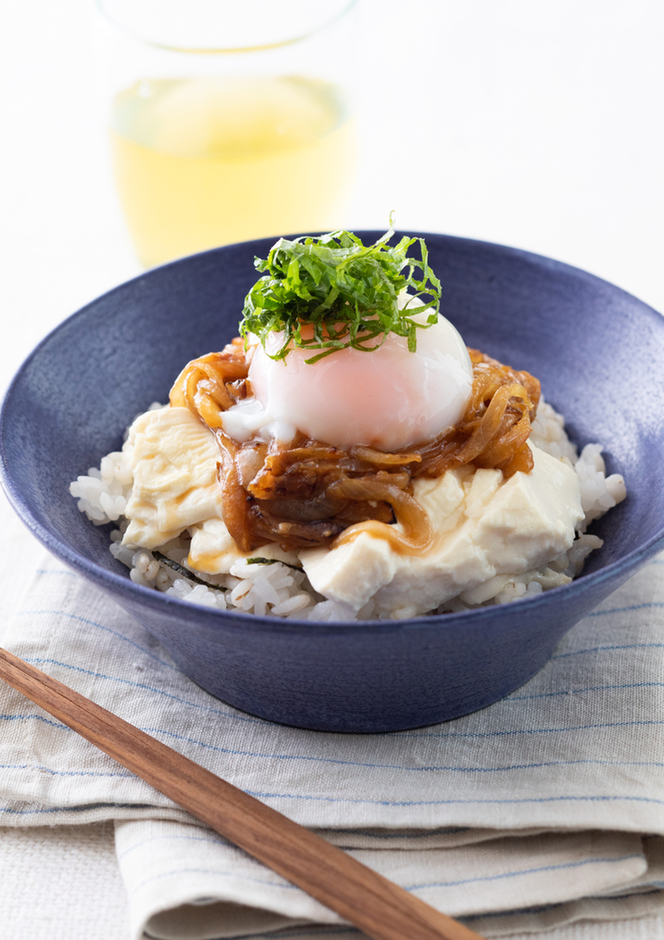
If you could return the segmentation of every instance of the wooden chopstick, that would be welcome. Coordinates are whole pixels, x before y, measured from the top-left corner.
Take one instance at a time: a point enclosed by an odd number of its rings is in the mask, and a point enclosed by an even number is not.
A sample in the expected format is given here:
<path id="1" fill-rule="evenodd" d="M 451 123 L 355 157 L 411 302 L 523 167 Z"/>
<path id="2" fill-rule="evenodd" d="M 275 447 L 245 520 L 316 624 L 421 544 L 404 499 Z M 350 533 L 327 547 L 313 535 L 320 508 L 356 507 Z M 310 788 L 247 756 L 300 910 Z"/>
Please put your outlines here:
<path id="1" fill-rule="evenodd" d="M 375 940 L 482 940 L 478 934 L 436 910 L 318 836 L 56 680 L 0 647 L 0 678 L 91 742 L 118 762 L 232 842 L 362 930 Z"/>

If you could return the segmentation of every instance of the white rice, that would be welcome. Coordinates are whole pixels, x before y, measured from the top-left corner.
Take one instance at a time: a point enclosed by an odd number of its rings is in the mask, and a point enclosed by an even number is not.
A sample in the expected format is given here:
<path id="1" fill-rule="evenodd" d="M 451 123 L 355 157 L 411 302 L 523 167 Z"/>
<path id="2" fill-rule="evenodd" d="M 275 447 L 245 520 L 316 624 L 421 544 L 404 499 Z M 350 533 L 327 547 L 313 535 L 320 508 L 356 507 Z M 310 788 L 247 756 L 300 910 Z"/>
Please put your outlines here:
<path id="1" fill-rule="evenodd" d="M 99 469 L 93 468 L 70 485 L 70 492 L 78 501 L 78 507 L 96 526 L 116 521 L 120 526 L 111 533 L 110 550 L 114 557 L 128 567 L 130 578 L 137 584 L 156 589 L 186 602 L 217 609 L 241 611 L 254 614 L 319 621 L 338 620 L 365 620 L 374 618 L 374 602 L 370 600 L 357 614 L 343 605 L 326 599 L 312 589 L 304 572 L 281 563 L 257 564 L 239 560 L 231 567 L 230 574 L 214 576 L 191 572 L 198 582 L 169 567 L 151 551 L 124 546 L 120 543 L 127 523 L 123 516 L 133 483 L 132 475 L 120 451 L 103 457 Z M 458 611 L 491 604 L 503 604 L 541 593 L 560 571 L 572 578 L 579 574 L 589 553 L 603 544 L 600 538 L 586 532 L 588 525 L 625 497 L 624 480 L 618 473 L 607 477 L 599 443 L 586 445 L 579 456 L 564 429 L 564 419 L 549 405 L 541 400 L 531 436 L 532 443 L 574 468 L 580 480 L 582 506 L 585 516 L 577 528 L 577 536 L 570 549 L 550 562 L 546 569 L 501 580 L 497 588 L 486 585 L 446 602 L 431 613 Z M 188 538 L 184 535 L 159 547 L 160 554 L 187 571 Z M 415 609 L 405 605 L 390 615 L 390 619 L 405 619 L 415 615 Z"/>

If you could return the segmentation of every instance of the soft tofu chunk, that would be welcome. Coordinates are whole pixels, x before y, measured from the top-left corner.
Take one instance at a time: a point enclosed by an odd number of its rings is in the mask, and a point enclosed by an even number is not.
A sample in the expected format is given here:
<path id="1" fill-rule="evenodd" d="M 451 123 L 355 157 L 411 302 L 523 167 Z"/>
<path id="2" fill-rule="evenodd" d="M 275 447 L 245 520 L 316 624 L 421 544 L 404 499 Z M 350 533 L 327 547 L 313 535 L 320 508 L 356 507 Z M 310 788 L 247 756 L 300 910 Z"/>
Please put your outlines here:
<path id="1" fill-rule="evenodd" d="M 230 573 L 233 564 L 240 559 L 244 559 L 248 556 L 239 550 L 222 519 L 213 517 L 198 525 L 189 527 L 191 538 L 188 560 L 188 564 L 196 570 L 214 575 Z M 283 551 L 275 542 L 259 547 L 253 554 L 263 559 L 283 561 L 297 566 L 298 560 L 296 553 Z"/>
<path id="2" fill-rule="evenodd" d="M 365 532 L 360 532 L 355 539 L 331 550 L 327 548 L 313 549 L 300 552 L 300 557 L 307 575 L 314 589 L 328 598 L 347 605 L 357 612 L 372 597 L 381 586 L 387 584 L 393 579 L 398 563 L 398 557 L 392 550 L 388 542 L 382 539 L 377 539 Z"/>
<path id="3" fill-rule="evenodd" d="M 540 567 L 572 545 L 575 525 L 583 518 L 578 478 L 573 470 L 559 460 L 533 447 L 535 466 L 530 474 L 516 473 L 499 488 L 482 513 L 475 518 L 474 537 L 499 573 L 512 573 Z"/>
<path id="4" fill-rule="evenodd" d="M 214 435 L 188 409 L 168 407 L 143 413 L 133 424 L 124 447 L 134 478 L 133 488 L 125 513 L 130 522 L 123 539 L 124 543 L 150 549 L 159 546 L 180 534 L 184 529 L 214 517 L 221 518 L 222 510 L 220 491 L 216 478 L 216 471 L 219 454 Z"/>
<path id="5" fill-rule="evenodd" d="M 378 613 L 387 614 L 402 609 L 406 603 L 417 613 L 428 611 L 465 591 L 472 591 L 489 581 L 500 591 L 508 576 L 538 570 L 573 544 L 576 524 L 582 517 L 578 478 L 572 469 L 561 461 L 533 447 L 535 466 L 530 474 L 517 473 L 505 481 L 499 470 L 451 470 L 436 480 L 416 480 L 414 495 L 429 515 L 433 531 L 433 543 L 423 555 L 399 554 L 385 541 L 365 535 L 331 550 L 301 553 L 304 568 L 316 588 L 327 597 L 358 609 L 375 593 Z"/>

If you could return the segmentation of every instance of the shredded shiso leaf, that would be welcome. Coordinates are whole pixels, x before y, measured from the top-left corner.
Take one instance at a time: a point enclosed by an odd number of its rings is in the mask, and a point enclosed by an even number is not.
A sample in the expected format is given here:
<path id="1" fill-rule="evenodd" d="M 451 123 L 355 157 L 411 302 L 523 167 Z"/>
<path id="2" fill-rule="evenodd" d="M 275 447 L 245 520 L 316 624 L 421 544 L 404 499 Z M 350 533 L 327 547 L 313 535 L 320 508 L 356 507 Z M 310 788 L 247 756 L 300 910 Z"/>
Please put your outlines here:
<path id="1" fill-rule="evenodd" d="M 284 359 L 292 347 L 322 351 L 306 361 L 313 363 L 337 350 L 350 347 L 362 351 L 376 350 L 391 332 L 407 338 L 409 352 L 416 351 L 417 329 L 430 327 L 437 321 L 440 298 L 440 283 L 428 264 L 428 252 L 424 239 L 405 236 L 392 248 L 387 243 L 395 231 L 391 229 L 374 244 L 366 247 L 354 233 L 341 230 L 320 236 L 278 240 L 265 259 L 254 258 L 257 270 L 266 272 L 246 295 L 240 331 L 243 337 L 255 334 L 264 346 L 270 333 L 281 333 L 284 341 L 276 353 L 267 353 L 275 360 Z M 398 297 L 405 289 L 413 292 L 403 309 L 399 307 Z M 421 259 L 406 256 L 413 243 L 419 243 Z M 412 317 L 428 309 L 432 310 L 425 322 L 417 322 Z"/>

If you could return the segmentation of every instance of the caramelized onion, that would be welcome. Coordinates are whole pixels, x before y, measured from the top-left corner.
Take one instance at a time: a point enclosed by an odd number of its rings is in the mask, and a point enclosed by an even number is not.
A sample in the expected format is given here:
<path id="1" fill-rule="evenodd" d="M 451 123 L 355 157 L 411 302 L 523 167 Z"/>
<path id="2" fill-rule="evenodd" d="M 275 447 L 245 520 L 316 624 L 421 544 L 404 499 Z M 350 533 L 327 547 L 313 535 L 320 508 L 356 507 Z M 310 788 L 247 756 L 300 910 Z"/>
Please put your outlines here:
<path id="1" fill-rule="evenodd" d="M 431 544 L 432 536 L 428 515 L 416 500 L 404 490 L 389 481 L 390 474 L 379 473 L 374 476 L 368 475 L 362 478 L 340 480 L 330 485 L 328 491 L 334 495 L 356 501 L 380 500 L 390 504 L 404 531 L 400 532 L 390 525 L 374 521 L 362 523 L 354 529 L 347 529 L 336 541 L 336 546 L 354 537 L 363 530 L 391 542 L 398 550 L 413 553 L 423 552 Z"/>
<path id="2" fill-rule="evenodd" d="M 506 478 L 518 470 L 529 472 L 533 465 L 533 458 L 527 443 L 540 395 L 539 381 L 526 372 L 517 372 L 480 352 L 470 349 L 474 378 L 470 399 L 463 417 L 457 426 L 447 433 L 414 448 L 423 460 L 413 471 L 413 476 L 437 477 L 447 470 L 473 463 L 479 467 L 501 469 Z"/>
<path id="3" fill-rule="evenodd" d="M 221 413 L 236 404 L 239 399 L 244 397 L 245 385 L 248 374 L 248 366 L 245 360 L 244 350 L 240 340 L 236 339 L 220 352 L 212 353 L 190 362 L 181 372 L 172 387 L 169 398 L 171 407 L 186 407 L 195 414 L 211 429 L 221 428 Z"/>
<path id="4" fill-rule="evenodd" d="M 223 520 L 231 536 L 241 551 L 247 552 L 258 546 L 253 544 L 250 537 L 246 499 L 246 494 L 241 484 L 238 470 L 235 459 L 238 447 L 236 443 L 221 431 L 217 430 L 215 434 L 219 447 L 221 459 L 217 466 L 217 476 L 221 491 Z"/>
<path id="5" fill-rule="evenodd" d="M 411 463 L 419 463 L 422 459 L 421 455 L 414 453 L 387 453 L 366 446 L 358 445 L 351 448 L 349 452 L 350 454 L 375 466 L 405 466 Z"/>
<path id="6" fill-rule="evenodd" d="M 364 531 L 390 541 L 399 552 L 423 552 L 432 539 L 428 516 L 412 495 L 412 480 L 420 476 L 437 478 L 447 470 L 471 464 L 477 467 L 500 469 L 505 477 L 532 470 L 533 458 L 527 443 L 540 395 L 539 381 L 526 372 L 518 372 L 477 350 L 469 349 L 473 370 L 473 383 L 468 405 L 460 422 L 434 439 L 416 445 L 407 453 L 386 453 L 361 444 L 346 450 L 298 435 L 290 445 L 252 441 L 241 444 L 222 432 L 222 413 L 248 395 L 248 365 L 241 340 L 237 338 L 219 353 L 211 353 L 189 363 L 177 378 L 170 393 L 170 406 L 188 408 L 214 432 L 220 451 L 218 471 L 226 527 L 241 551 L 248 552 L 273 541 L 286 550 L 346 542 Z"/>

